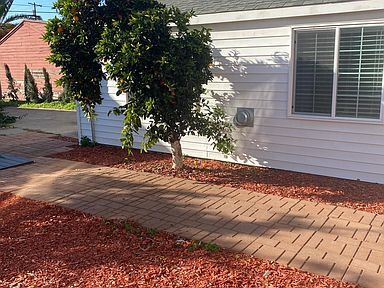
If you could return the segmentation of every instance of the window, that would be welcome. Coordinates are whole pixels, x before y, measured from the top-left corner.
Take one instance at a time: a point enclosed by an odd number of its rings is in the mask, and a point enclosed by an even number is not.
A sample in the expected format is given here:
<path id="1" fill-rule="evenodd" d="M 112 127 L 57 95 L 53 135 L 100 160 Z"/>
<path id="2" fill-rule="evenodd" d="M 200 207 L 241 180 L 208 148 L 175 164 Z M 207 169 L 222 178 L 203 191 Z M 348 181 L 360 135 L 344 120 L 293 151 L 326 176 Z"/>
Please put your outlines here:
<path id="1" fill-rule="evenodd" d="M 296 114 L 324 116 L 324 117 L 380 119 L 381 109 L 381 103 L 383 95 L 384 42 L 384 26 L 368 26 L 366 27 L 350 27 L 295 31 L 295 71 L 294 94 L 292 112 Z"/>

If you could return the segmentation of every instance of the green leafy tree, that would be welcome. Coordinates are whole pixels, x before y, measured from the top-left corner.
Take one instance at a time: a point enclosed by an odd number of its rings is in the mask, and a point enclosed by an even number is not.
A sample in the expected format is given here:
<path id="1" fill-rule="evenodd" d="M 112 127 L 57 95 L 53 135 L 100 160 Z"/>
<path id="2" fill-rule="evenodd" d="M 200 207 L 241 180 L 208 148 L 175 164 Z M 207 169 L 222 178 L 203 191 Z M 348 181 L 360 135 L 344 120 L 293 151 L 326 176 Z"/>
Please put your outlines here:
<path id="1" fill-rule="evenodd" d="M 18 95 L 17 95 L 19 90 L 16 85 L 16 83 L 11 73 L 11 71 L 8 65 L 6 64 L 4 64 L 5 72 L 8 83 L 8 90 L 6 94 L 6 97 L 10 98 L 13 101 L 17 101 L 18 99 Z"/>
<path id="2" fill-rule="evenodd" d="M 61 69 L 62 78 L 57 83 L 63 86 L 67 85 L 70 91 L 79 102 L 86 115 L 90 118 L 94 117 L 93 112 L 96 104 L 101 104 L 102 100 L 100 90 L 100 82 L 103 78 L 102 66 L 94 51 L 97 44 L 101 36 L 101 32 L 104 22 L 103 14 L 100 7 L 100 1 L 96 0 L 92 1 L 86 0 L 58 0 L 54 5 L 62 17 L 56 17 L 48 21 L 46 28 L 46 32 L 43 37 L 49 43 L 51 52 L 49 60 Z"/>
<path id="3" fill-rule="evenodd" d="M 29 68 L 25 64 L 24 77 L 24 83 L 25 97 L 27 101 L 31 101 L 35 103 L 40 103 L 41 101 L 38 90 L 36 82 Z"/>
<path id="4" fill-rule="evenodd" d="M 51 84 L 49 75 L 46 69 L 44 68 L 43 67 L 44 83 L 43 93 L 42 95 L 44 99 L 45 102 L 52 102 L 53 100 L 53 91 L 52 84 Z"/>
<path id="5" fill-rule="evenodd" d="M 0 39 L 1 39 L 11 31 L 15 26 L 14 24 L 8 23 L 4 23 L 6 24 L 1 24 L 0 27 Z"/>
<path id="6" fill-rule="evenodd" d="M 109 26 L 104 29 L 97 51 L 105 64 L 107 75 L 118 83 L 119 93 L 128 92 L 129 98 L 127 105 L 116 108 L 113 112 L 125 115 L 122 138 L 122 144 L 129 149 L 133 144 L 133 134 L 142 127 L 141 119 L 148 119 L 150 123 L 146 128 L 142 144 L 145 151 L 160 140 L 170 143 L 173 159 L 173 168 L 178 169 L 182 167 L 182 152 L 180 140 L 183 136 L 191 134 L 195 135 L 206 136 L 216 149 L 225 153 L 230 153 L 233 149 L 233 141 L 231 137 L 231 125 L 226 121 L 224 111 L 218 107 L 212 107 L 200 97 L 205 91 L 202 86 L 208 83 L 212 76 L 209 66 L 212 61 L 210 32 L 206 29 L 193 29 L 187 25 L 193 13 L 182 13 L 176 8 L 157 7 L 142 11 L 134 12 L 129 19 L 115 20 L 114 24 Z"/>
<path id="7" fill-rule="evenodd" d="M 117 94 L 128 93 L 128 103 L 113 110 L 114 114 L 123 114 L 122 145 L 129 149 L 133 144 L 133 134 L 142 127 L 142 119 L 147 119 L 150 123 L 146 130 L 143 141 L 143 148 L 145 151 L 160 140 L 171 143 L 174 169 L 183 167 L 180 140 L 184 135 L 198 135 L 207 137 L 216 149 L 228 154 L 233 150 L 232 125 L 226 121 L 226 116 L 223 110 L 216 106 L 210 106 L 201 96 L 204 92 L 203 85 L 213 78 L 208 66 L 212 63 L 210 32 L 206 29 L 193 29 L 188 25 L 193 13 L 181 13 L 177 8 L 167 8 L 155 1 L 147 0 L 114 0 L 106 1 L 106 5 L 89 6 L 89 1 L 60 0 L 55 4 L 63 18 L 49 21 L 45 38 L 50 43 L 52 54 L 49 60 L 62 67 L 63 81 L 67 81 L 86 113 L 92 112 L 94 105 L 101 103 L 99 82 L 102 78 L 101 63 L 105 66 L 108 78 L 117 81 L 118 89 Z M 84 15 L 90 15 L 91 19 L 82 19 Z M 96 82 L 84 81 L 90 77 Z M 83 49 L 87 53 L 79 54 Z"/>

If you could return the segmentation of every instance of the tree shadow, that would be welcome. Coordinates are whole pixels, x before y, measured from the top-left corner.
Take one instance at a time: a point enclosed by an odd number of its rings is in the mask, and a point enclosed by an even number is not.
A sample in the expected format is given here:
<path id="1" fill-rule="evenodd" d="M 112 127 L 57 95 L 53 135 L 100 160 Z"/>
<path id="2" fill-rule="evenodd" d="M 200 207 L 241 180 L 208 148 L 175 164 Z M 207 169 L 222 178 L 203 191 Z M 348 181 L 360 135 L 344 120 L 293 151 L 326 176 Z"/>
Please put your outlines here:
<path id="1" fill-rule="evenodd" d="M 114 285 L 126 285 L 131 282 L 133 283 L 152 286 L 170 284 L 166 280 L 170 278 L 177 279 L 179 284 L 186 280 L 182 287 L 190 287 L 190 275 L 185 279 L 184 274 L 195 273 L 199 274 L 199 279 L 195 279 L 194 284 L 202 287 L 207 285 L 220 286 L 222 279 L 212 277 L 212 271 L 220 271 L 220 275 L 230 273 L 235 278 L 225 281 L 230 286 L 236 285 L 241 281 L 250 277 L 255 281 L 266 281 L 284 271 L 285 275 L 297 278 L 299 271 L 282 267 L 275 263 L 267 262 L 226 251 L 215 253 L 199 250 L 192 252 L 182 245 L 177 245 L 176 237 L 160 232 L 154 235 L 126 231 L 122 222 L 105 221 L 71 210 L 18 198 L 14 199 L 10 194 L 0 194 L 0 214 L 3 220 L 0 224 L 0 236 L 7 237 L 0 244 L 4 248 L 2 255 L 2 265 L 4 269 L 0 270 L 0 279 L 5 283 L 15 283 L 39 285 L 46 284 L 46 277 L 50 278 L 50 283 L 60 282 L 61 285 L 85 285 L 91 282 L 95 285 L 106 286 L 113 281 Z M 267 269 L 271 275 L 267 280 L 264 275 Z M 318 280 L 320 276 L 305 275 L 305 277 L 313 277 Z M 180 267 L 189 273 L 180 273 Z M 320 281 L 333 281 L 325 278 Z M 133 223 L 131 228 L 138 229 Z"/>
<path id="2" fill-rule="evenodd" d="M 213 83 L 217 81 L 230 85 L 223 91 L 216 89 L 208 90 L 209 96 L 213 98 L 217 104 L 225 108 L 232 122 L 236 112 L 236 107 L 255 108 L 255 125 L 252 127 L 237 127 L 234 131 L 233 135 L 235 139 L 242 142 L 237 144 L 235 154 L 225 157 L 233 162 L 269 167 L 269 160 L 258 155 L 258 151 L 267 151 L 268 147 L 257 140 L 249 137 L 250 134 L 257 135 L 259 127 L 259 117 L 270 117 L 272 112 L 269 110 L 260 111 L 256 109 L 260 106 L 257 102 L 263 101 L 273 92 L 267 92 L 269 83 L 273 83 L 278 79 L 267 79 L 264 75 L 260 75 L 256 78 L 264 78 L 255 82 L 254 74 L 262 71 L 269 74 L 269 78 L 281 73 L 281 69 L 286 69 L 289 59 L 289 54 L 282 52 L 275 52 L 269 59 L 249 60 L 245 57 L 240 57 L 240 53 L 235 49 L 223 52 L 223 49 L 213 48 L 214 62 L 214 67 L 212 71 L 216 79 Z M 244 147 L 256 147 L 252 154 L 244 151 Z"/>
<path id="3" fill-rule="evenodd" d="M 27 169 L 23 167 L 24 171 L 15 171 L 11 181 L 6 181 L 3 189 L 33 199 L 50 201 L 64 207 L 75 208 L 83 212 L 106 217 L 134 220 L 147 227 L 168 231 L 177 235 L 207 242 L 215 242 L 229 249 L 241 250 L 257 256 L 261 248 L 265 247 L 279 251 L 279 244 L 291 241 L 301 235 L 321 232 L 335 238 L 341 235 L 353 235 L 356 229 L 342 223 L 336 227 L 330 214 L 337 207 L 331 207 L 328 214 L 321 214 L 322 205 L 312 204 L 311 211 L 302 207 L 310 204 L 280 197 L 254 193 L 245 194 L 244 190 L 212 186 L 196 181 L 186 183 L 184 179 L 170 178 L 161 178 L 156 175 L 148 173 L 137 174 L 133 172 L 110 169 L 70 162 L 53 165 L 48 174 L 44 167 L 55 160 L 47 160 L 35 165 L 33 172 L 26 173 Z M 62 247 L 66 252 L 47 250 L 52 255 L 48 257 L 62 256 L 70 252 L 81 252 L 85 244 L 76 241 L 69 231 L 61 231 L 59 222 L 54 222 L 55 235 L 68 235 L 67 242 Z M 15 214 L 10 220 L 14 226 L 22 229 L 26 214 L 19 217 Z M 35 217 L 46 217 L 44 211 L 38 207 L 28 212 L 30 222 Z M 114 256 L 100 257 L 95 260 L 101 266 L 119 258 Z M 111 247 L 103 246 L 95 249 L 102 254 L 114 247 L 110 242 Z M 97 233 L 97 229 L 93 229 L 91 224 L 81 235 Z M 268 260 L 278 260 L 281 255 L 270 253 Z M 275 237 L 279 231 L 285 232 L 285 236 L 292 240 Z M 20 207 L 9 205 L 3 209 L 23 210 Z M 11 183 L 16 183 L 24 189 L 13 188 Z M 324 252 L 334 253 L 332 249 L 324 248 Z M 362 241 L 351 237 L 350 241 Z M 370 229 L 368 224 L 362 231 Z M 298 243 L 299 248 L 306 243 Z M 53 213 L 56 208 L 50 208 Z M 40 225 L 35 229 L 42 229 Z M 315 250 L 315 246 L 308 249 Z"/>

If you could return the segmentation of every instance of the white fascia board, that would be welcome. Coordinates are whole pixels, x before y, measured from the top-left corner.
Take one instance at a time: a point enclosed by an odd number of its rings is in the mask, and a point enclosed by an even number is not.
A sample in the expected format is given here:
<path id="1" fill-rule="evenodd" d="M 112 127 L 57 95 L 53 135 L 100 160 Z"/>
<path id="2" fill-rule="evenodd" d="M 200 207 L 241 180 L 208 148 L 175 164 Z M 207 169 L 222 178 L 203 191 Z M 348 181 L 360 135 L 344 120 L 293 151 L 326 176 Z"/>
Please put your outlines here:
<path id="1" fill-rule="evenodd" d="M 290 7 L 270 9 L 266 9 L 245 11 L 227 12 L 207 14 L 198 15 L 191 20 L 191 25 L 215 24 L 220 23 L 236 22 L 256 20 L 263 20 L 279 18 L 287 18 L 307 16 L 325 15 L 345 13 L 381 10 L 384 10 L 384 0 L 363 0 L 361 1 L 313 5 Z"/>

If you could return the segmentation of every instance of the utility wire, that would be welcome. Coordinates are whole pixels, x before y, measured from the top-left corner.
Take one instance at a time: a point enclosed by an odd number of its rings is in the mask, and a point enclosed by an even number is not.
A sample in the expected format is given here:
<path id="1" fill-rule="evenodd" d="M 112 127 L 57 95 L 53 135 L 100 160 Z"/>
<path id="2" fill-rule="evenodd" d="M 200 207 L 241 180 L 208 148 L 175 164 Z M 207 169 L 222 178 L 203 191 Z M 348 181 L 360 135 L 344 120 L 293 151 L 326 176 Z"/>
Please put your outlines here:
<path id="1" fill-rule="evenodd" d="M 24 4 L 12 4 L 12 6 L 18 6 L 29 7 L 32 5 Z M 41 7 L 52 8 L 52 6 L 42 5 L 38 6 Z"/>
<path id="2" fill-rule="evenodd" d="M 12 12 L 12 10 L 7 13 L 29 13 L 32 11 L 18 10 L 20 11 L 14 10 Z M 43 11 L 39 11 L 38 14 L 40 13 L 51 14 L 56 14 L 56 12 Z"/>

